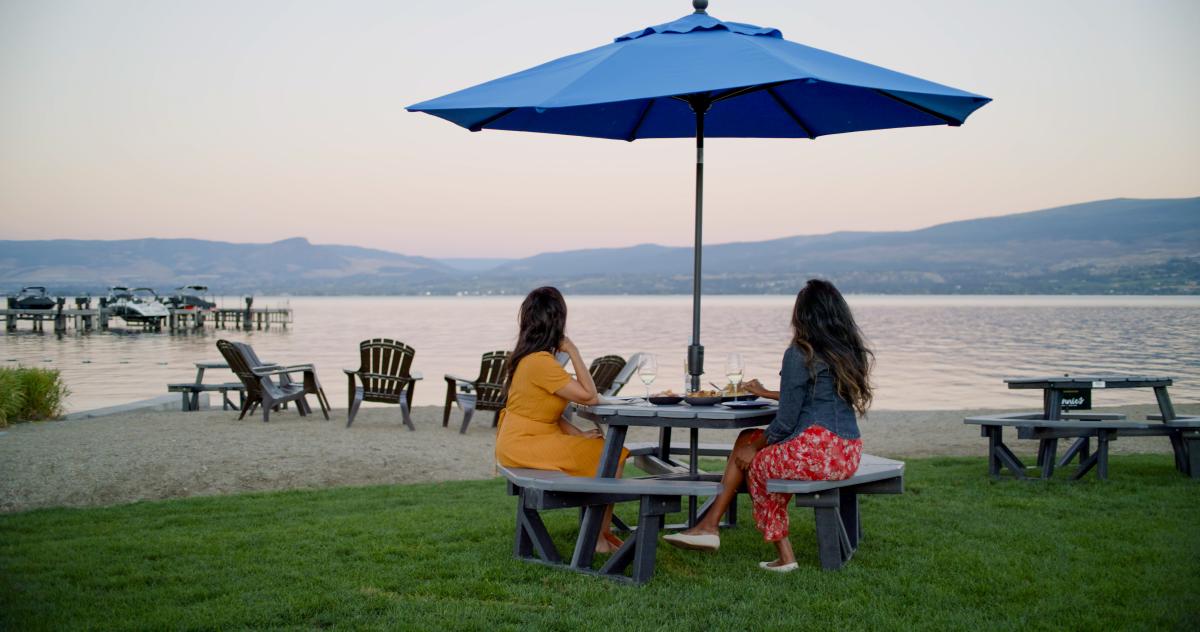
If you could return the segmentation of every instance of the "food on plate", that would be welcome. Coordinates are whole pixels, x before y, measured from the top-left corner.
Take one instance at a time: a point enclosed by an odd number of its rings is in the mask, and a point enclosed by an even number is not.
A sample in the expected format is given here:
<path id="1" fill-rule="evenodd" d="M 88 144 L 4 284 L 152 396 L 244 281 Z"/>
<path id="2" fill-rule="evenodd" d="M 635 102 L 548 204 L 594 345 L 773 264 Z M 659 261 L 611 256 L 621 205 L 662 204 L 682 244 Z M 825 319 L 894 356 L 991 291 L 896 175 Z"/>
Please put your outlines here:
<path id="1" fill-rule="evenodd" d="M 721 393 L 715 390 L 702 390 L 700 391 L 689 392 L 686 396 L 694 398 L 720 397 Z"/>
<path id="2" fill-rule="evenodd" d="M 681 396 L 670 389 L 666 389 L 668 390 L 651 395 L 651 397 L 679 397 Z"/>

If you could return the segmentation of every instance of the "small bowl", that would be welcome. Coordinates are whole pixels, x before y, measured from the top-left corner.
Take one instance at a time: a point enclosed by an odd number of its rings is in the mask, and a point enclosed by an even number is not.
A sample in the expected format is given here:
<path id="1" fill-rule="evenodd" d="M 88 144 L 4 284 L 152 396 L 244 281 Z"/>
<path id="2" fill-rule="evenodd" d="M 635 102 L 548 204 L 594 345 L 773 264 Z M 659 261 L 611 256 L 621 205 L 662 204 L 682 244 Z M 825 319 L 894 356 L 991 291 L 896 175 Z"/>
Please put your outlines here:
<path id="1" fill-rule="evenodd" d="M 657 405 L 673 405 L 678 404 L 684 400 L 684 398 L 680 396 L 651 396 L 648 401 L 652 404 Z"/>
<path id="2" fill-rule="evenodd" d="M 684 401 L 691 406 L 713 406 L 720 403 L 722 399 L 720 396 L 708 397 L 693 397 L 690 396 L 684 397 Z"/>

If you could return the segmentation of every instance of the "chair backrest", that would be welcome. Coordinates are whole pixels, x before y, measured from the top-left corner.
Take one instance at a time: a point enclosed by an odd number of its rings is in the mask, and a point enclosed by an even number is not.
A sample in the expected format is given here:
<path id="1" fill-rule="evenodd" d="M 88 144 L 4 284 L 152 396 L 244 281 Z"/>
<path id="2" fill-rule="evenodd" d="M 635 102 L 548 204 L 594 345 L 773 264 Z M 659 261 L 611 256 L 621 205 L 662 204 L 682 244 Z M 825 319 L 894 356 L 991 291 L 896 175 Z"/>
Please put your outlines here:
<path id="1" fill-rule="evenodd" d="M 477 398 L 476 405 L 477 410 L 498 410 L 505 406 L 504 382 L 505 384 L 504 367 L 510 355 L 510 351 L 502 350 L 484 353 L 481 362 L 480 374 L 476 381 L 475 389 Z"/>
<path id="2" fill-rule="evenodd" d="M 614 396 L 618 395 L 623 386 L 631 380 L 640 363 L 643 354 L 639 352 L 632 354 L 628 360 L 613 380 L 607 392 L 602 393 L 610 396 Z"/>
<path id="3" fill-rule="evenodd" d="M 627 363 L 624 359 L 616 355 L 607 355 L 595 359 L 589 368 L 590 373 L 598 393 L 608 395 L 612 395 L 608 391 L 612 388 L 614 380 Z"/>
<path id="4" fill-rule="evenodd" d="M 216 343 L 219 351 L 229 365 L 230 370 L 237 376 L 247 391 L 247 396 L 253 398 L 261 398 L 261 388 L 259 378 L 250 371 L 250 365 L 242 350 L 234 343 L 220 338 Z"/>
<path id="5" fill-rule="evenodd" d="M 393 377 L 409 377 L 415 349 L 401 342 L 389 339 L 377 338 L 360 342 L 360 373 L 371 373 Z M 404 390 L 408 383 L 392 380 L 386 380 L 363 377 L 364 394 L 398 397 Z"/>

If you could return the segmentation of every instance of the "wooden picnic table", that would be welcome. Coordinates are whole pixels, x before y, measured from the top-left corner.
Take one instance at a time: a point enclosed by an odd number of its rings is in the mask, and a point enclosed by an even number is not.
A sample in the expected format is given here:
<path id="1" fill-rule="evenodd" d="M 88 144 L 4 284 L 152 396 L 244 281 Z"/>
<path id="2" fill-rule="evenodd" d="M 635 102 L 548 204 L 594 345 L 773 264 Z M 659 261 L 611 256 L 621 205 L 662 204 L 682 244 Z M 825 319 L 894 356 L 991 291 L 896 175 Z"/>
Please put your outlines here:
<path id="1" fill-rule="evenodd" d="M 1173 378 L 1161 376 L 1097 374 L 1093 375 L 1011 378 L 1004 379 L 1010 389 L 1039 389 L 1043 391 L 1043 408 L 1041 413 L 1020 413 L 966 418 L 964 423 L 981 426 L 981 435 L 989 439 L 989 474 L 998 477 L 1002 465 L 1019 478 L 1025 478 L 1025 466 L 1003 441 L 1003 427 L 1014 427 L 1020 439 L 1039 440 L 1037 462 L 1043 479 L 1051 478 L 1056 465 L 1065 466 L 1074 458 L 1079 457 L 1079 466 L 1072 478 L 1079 478 L 1096 466 L 1099 479 L 1107 479 L 1108 443 L 1120 436 L 1168 436 L 1172 444 L 1177 469 L 1196 478 L 1198 469 L 1192 466 L 1189 447 L 1200 440 L 1193 418 L 1177 418 L 1167 388 L 1173 384 Z M 1153 388 L 1160 413 L 1144 422 L 1126 420 L 1125 415 L 1092 413 L 1088 411 L 1063 412 L 1066 394 L 1076 395 L 1090 407 L 1093 390 L 1121 388 Z M 1076 439 L 1061 459 L 1056 461 L 1058 439 Z M 1091 437 L 1097 438 L 1097 453 L 1090 454 Z"/>
<path id="2" fill-rule="evenodd" d="M 168 392 L 181 392 L 183 411 L 196 411 L 199 407 L 199 393 L 205 391 L 218 391 L 222 399 L 222 409 L 226 410 L 231 408 L 238 411 L 244 402 L 245 389 L 241 382 L 228 382 L 209 384 L 204 383 L 205 372 L 210 369 L 229 369 L 228 363 L 223 361 L 201 361 L 193 364 L 197 369 L 196 377 L 194 383 L 177 383 L 168 385 Z M 239 395 L 239 404 L 234 404 L 228 397 L 228 391 L 237 391 Z"/>
<path id="3" fill-rule="evenodd" d="M 597 471 L 597 477 L 614 478 L 616 474 L 629 426 L 656 427 L 660 429 L 659 458 L 669 462 L 672 429 L 685 428 L 689 430 L 688 472 L 684 475 L 671 477 L 689 480 L 719 480 L 719 475 L 708 475 L 698 470 L 698 459 L 700 455 L 699 432 L 703 429 L 743 429 L 765 426 L 774 419 L 778 406 L 773 403 L 758 409 L 732 409 L 721 406 L 699 406 L 681 405 L 659 406 L 640 404 L 602 404 L 579 408 L 577 413 L 580 417 L 609 426 Z M 590 566 L 593 552 L 593 545 L 603 517 L 603 507 L 588 507 L 585 511 L 572 565 Z M 694 525 L 703 508 L 697 508 L 697 498 L 691 495 L 688 506 L 688 526 Z"/>

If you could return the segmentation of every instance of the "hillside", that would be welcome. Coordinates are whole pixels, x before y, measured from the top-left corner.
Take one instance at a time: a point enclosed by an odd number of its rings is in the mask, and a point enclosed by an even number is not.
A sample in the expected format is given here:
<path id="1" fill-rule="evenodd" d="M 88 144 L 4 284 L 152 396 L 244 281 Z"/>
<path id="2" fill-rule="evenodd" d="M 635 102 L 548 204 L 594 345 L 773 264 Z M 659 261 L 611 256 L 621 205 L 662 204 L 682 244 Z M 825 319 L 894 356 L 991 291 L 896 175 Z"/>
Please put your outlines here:
<path id="1" fill-rule="evenodd" d="M 704 253 L 705 291 L 715 293 L 790 293 L 806 276 L 827 276 L 851 292 L 920 293 L 1200 293 L 1200 198 L 1153 200 L 1115 199 L 1003 216 L 954 222 L 908 232 L 848 232 L 765 241 L 706 245 Z M 49 241 L 0 241 L 0 286 L 11 291 L 28 284 L 49 285 L 54 292 L 100 291 L 112 284 L 150 285 L 164 290 L 185 283 L 206 283 L 220 293 L 385 294 L 523 293 L 537 284 L 556 284 L 573 293 L 689 293 L 691 288 L 691 248 L 652 245 L 546 253 L 519 260 L 497 259 L 482 251 L 474 258 L 437 260 L 351 246 L 315 245 L 300 238 L 265 244 L 234 244 L 201 240 Z"/>

